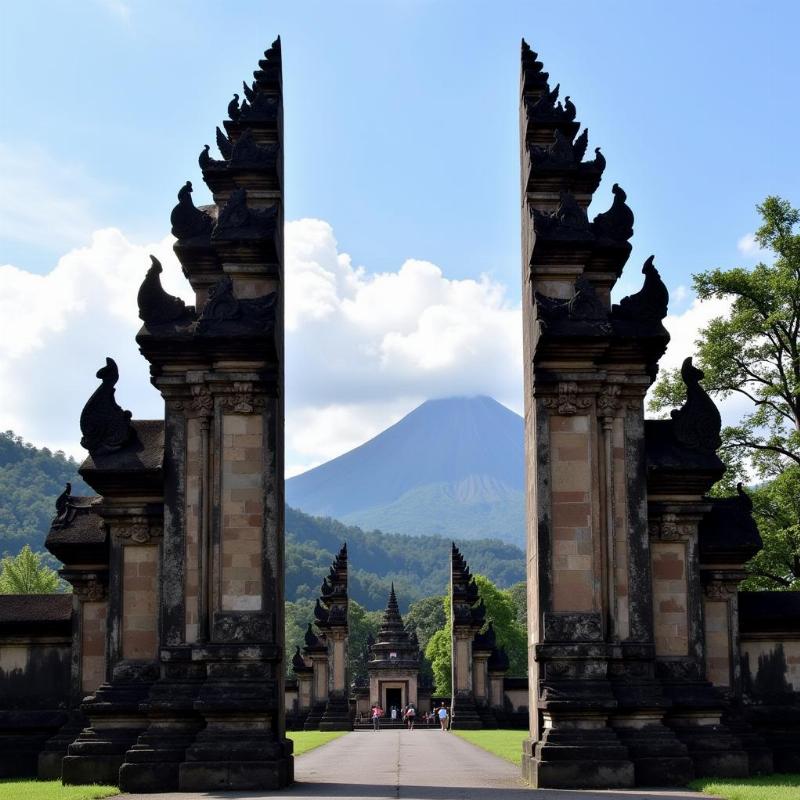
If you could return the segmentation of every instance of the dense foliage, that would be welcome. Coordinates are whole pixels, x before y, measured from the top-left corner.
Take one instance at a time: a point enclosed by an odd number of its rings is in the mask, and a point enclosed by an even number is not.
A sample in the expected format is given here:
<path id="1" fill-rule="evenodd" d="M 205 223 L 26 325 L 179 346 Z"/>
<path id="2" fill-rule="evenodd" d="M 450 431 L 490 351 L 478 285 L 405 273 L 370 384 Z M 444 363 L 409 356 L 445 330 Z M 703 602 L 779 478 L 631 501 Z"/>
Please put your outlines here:
<path id="1" fill-rule="evenodd" d="M 71 481 L 75 494 L 88 494 L 92 493 L 77 475 L 77 463 L 60 451 L 54 453 L 46 448 L 38 449 L 10 431 L 0 433 L 0 514 L 0 553 L 17 554 L 26 544 L 34 550 L 42 550 L 44 540 L 55 511 L 55 500 L 63 492 L 66 482 Z"/>
<path id="2" fill-rule="evenodd" d="M 335 554 L 345 540 L 348 544 L 350 597 L 368 609 L 383 610 L 386 605 L 391 583 L 394 582 L 399 604 L 404 614 L 413 601 L 441 593 L 449 582 L 450 540 L 426 535 L 419 537 L 362 530 L 328 518 L 316 518 L 287 507 L 286 516 L 286 598 L 292 601 L 303 598 L 314 598 Z M 525 578 L 525 555 L 518 547 L 495 540 L 459 541 L 459 547 L 473 570 L 486 575 L 500 587 L 506 587 Z"/>
<path id="3" fill-rule="evenodd" d="M 0 594 L 46 594 L 53 593 L 63 590 L 62 582 L 56 572 L 42 563 L 43 554 L 32 551 L 26 544 L 16 556 L 6 555 L 0 562 Z"/>
<path id="4" fill-rule="evenodd" d="M 497 644 L 505 650 L 509 658 L 509 674 L 516 676 L 527 675 L 527 633 L 525 627 L 519 620 L 520 612 L 518 604 L 519 590 L 500 589 L 484 575 L 476 574 L 475 579 L 482 600 L 486 609 L 486 622 L 481 632 L 485 631 L 491 622 L 495 631 Z M 431 666 L 436 693 L 446 695 L 451 694 L 451 680 L 452 648 L 450 628 L 450 593 L 441 600 L 446 623 L 430 637 L 425 650 L 425 656 Z"/>
<path id="5" fill-rule="evenodd" d="M 769 197 L 757 208 L 764 222 L 754 236 L 761 248 L 774 253 L 772 264 L 759 263 L 751 270 L 740 268 L 711 270 L 693 276 L 694 288 L 700 300 L 723 299 L 730 302 L 729 313 L 711 320 L 699 333 L 696 362 L 705 374 L 704 384 L 709 393 L 720 399 L 732 396 L 746 399 L 750 409 L 736 425 L 723 428 L 720 455 L 730 469 L 714 493 L 730 493 L 737 479 L 759 484 L 752 490 L 756 518 L 766 547 L 747 565 L 751 575 L 742 588 L 800 589 L 800 233 L 796 231 L 800 220 L 800 211 L 779 197 Z M 655 387 L 651 408 L 659 412 L 682 403 L 685 389 L 677 372 L 666 373 Z"/>

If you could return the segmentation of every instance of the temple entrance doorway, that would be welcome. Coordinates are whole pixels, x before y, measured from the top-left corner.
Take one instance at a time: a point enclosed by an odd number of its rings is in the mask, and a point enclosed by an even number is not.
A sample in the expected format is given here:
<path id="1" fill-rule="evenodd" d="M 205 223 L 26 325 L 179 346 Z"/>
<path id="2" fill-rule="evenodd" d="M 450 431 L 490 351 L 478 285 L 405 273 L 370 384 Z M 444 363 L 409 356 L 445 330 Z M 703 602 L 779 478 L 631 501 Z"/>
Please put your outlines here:
<path id="1" fill-rule="evenodd" d="M 395 707 L 399 710 L 403 707 L 402 698 L 402 688 L 391 688 L 387 687 L 385 690 L 385 704 L 384 708 L 387 713 L 390 712 L 391 708 Z"/>

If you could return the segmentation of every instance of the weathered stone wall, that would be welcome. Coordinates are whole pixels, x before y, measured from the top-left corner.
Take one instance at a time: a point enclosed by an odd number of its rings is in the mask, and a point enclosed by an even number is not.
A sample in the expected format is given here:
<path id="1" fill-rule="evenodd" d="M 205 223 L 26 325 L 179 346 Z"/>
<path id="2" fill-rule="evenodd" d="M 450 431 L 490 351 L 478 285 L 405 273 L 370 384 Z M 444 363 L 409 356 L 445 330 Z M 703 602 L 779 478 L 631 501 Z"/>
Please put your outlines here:
<path id="1" fill-rule="evenodd" d="M 221 537 L 221 610 L 226 611 L 259 611 L 262 607 L 262 590 L 263 484 L 264 462 L 262 435 L 263 428 L 262 417 L 255 414 L 245 415 L 227 414 L 222 417 Z"/>
<path id="2" fill-rule="evenodd" d="M 656 655 L 661 656 L 684 656 L 688 654 L 687 581 L 685 558 L 686 554 L 685 544 L 681 542 L 653 542 L 651 546 L 652 562 Z"/>
<path id="3" fill-rule="evenodd" d="M 153 545 L 123 547 L 122 624 L 121 654 L 123 659 L 137 660 L 150 660 L 157 658 L 158 644 L 157 622 L 159 589 L 158 584 L 158 547 Z"/>

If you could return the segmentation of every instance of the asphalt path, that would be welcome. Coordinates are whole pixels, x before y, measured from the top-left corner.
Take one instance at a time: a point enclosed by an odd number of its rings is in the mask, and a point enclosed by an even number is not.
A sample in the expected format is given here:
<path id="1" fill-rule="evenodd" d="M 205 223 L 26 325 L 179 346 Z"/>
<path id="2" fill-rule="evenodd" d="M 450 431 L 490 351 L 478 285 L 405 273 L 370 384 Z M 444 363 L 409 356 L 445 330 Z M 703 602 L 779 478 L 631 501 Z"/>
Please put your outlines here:
<path id="1" fill-rule="evenodd" d="M 295 784 L 286 790 L 266 792 L 177 793 L 144 795 L 125 795 L 132 800 L 254 800 L 283 797 L 307 800 L 314 798 L 357 798 L 361 800 L 618 800 L 682 800 L 709 797 L 692 792 L 669 790 L 582 791 L 532 790 L 520 780 L 518 767 L 462 740 L 455 735 L 434 730 L 383 730 L 352 732 L 295 759 Z"/>

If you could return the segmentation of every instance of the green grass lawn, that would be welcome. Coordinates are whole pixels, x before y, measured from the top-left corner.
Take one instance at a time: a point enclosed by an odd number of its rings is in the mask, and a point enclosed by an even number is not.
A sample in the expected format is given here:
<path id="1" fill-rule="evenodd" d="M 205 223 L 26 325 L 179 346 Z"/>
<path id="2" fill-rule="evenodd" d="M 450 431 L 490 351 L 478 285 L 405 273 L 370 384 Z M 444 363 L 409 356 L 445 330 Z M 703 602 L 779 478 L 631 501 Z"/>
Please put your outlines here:
<path id="1" fill-rule="evenodd" d="M 62 786 L 61 781 L 40 781 L 32 780 L 8 781 L 2 780 L 0 784 L 0 800 L 97 800 L 119 794 L 119 788 L 111 786 L 95 785 L 73 786 Z"/>
<path id="2" fill-rule="evenodd" d="M 334 732 L 326 731 L 290 731 L 285 735 L 294 742 L 294 755 L 300 755 L 325 744 L 344 735 L 347 731 L 338 731 Z M 0 800 L 6 800 L 1 795 Z"/>
<path id="3" fill-rule="evenodd" d="M 774 775 L 737 779 L 704 778 L 693 781 L 689 786 L 693 789 L 728 800 L 798 800 L 800 796 L 800 774 L 774 774 Z"/>
<path id="4" fill-rule="evenodd" d="M 490 730 L 460 731 L 456 729 L 451 732 L 461 738 L 516 765 L 520 764 L 522 752 L 522 742 L 528 735 L 526 731 L 505 729 Z"/>

